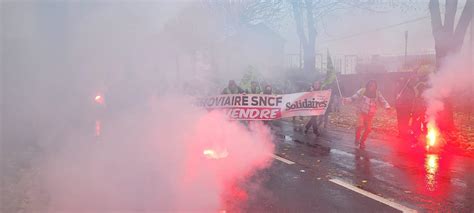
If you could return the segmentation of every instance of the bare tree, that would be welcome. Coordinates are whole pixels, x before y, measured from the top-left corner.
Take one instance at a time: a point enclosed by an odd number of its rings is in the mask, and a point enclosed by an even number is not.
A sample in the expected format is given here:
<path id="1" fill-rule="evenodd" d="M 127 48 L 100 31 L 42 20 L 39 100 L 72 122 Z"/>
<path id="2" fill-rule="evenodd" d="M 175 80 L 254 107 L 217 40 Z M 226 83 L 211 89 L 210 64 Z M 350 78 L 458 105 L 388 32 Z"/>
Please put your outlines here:
<path id="1" fill-rule="evenodd" d="M 214 19 L 215 25 L 220 26 L 224 33 L 222 36 L 226 37 L 238 32 L 240 27 L 262 23 L 271 28 L 276 29 L 280 26 L 282 20 L 289 15 L 293 16 L 297 33 L 303 52 L 303 69 L 308 72 L 315 72 L 316 38 L 318 33 L 317 28 L 317 21 L 322 19 L 323 17 L 336 10 L 342 10 L 352 8 L 375 12 L 380 12 L 373 8 L 376 4 L 371 2 L 348 0 L 273 0 L 269 1 L 265 0 L 202 0 L 201 2 L 205 7 L 207 12 L 212 13 L 212 17 L 219 17 Z"/>
<path id="2" fill-rule="evenodd" d="M 270 1 L 260 0 L 221 0 L 217 1 L 213 0 L 203 0 L 203 3 L 208 6 L 216 17 L 221 17 L 221 24 L 227 28 L 230 35 L 238 31 L 240 27 L 259 24 L 262 23 L 271 28 L 275 29 L 279 28 L 281 21 L 286 15 L 286 9 L 284 0 L 274 0 Z"/>
<path id="3" fill-rule="evenodd" d="M 446 0 L 446 8 L 445 13 L 444 24 L 442 21 L 439 3 L 439 0 L 430 0 L 429 4 L 429 8 L 431 19 L 432 30 L 435 42 L 436 60 L 437 69 L 443 61 L 443 58 L 452 53 L 458 52 L 462 46 L 466 32 L 473 15 L 473 7 L 474 1 L 470 0 L 467 0 L 460 17 L 455 28 L 455 18 L 457 10 L 458 0 Z"/>
<path id="4" fill-rule="evenodd" d="M 297 33 L 300 40 L 300 45 L 302 46 L 304 55 L 303 64 L 304 70 L 310 72 L 314 71 L 315 67 L 315 41 L 317 33 L 315 24 L 314 19 L 313 6 L 313 2 L 310 0 L 305 0 L 304 2 L 301 0 L 295 0 L 291 1 L 296 28 Z M 305 32 L 305 28 L 304 13 L 306 13 L 306 25 L 307 33 Z"/>
<path id="5" fill-rule="evenodd" d="M 473 7 L 474 1 L 470 0 L 467 0 L 458 21 L 457 25 L 455 27 L 455 20 L 458 4 L 458 0 L 446 0 L 446 5 L 444 23 L 442 21 L 440 9 L 439 0 L 430 0 L 429 4 L 429 8 L 431 19 L 432 30 L 435 42 L 436 60 L 436 71 L 439 71 L 439 67 L 442 65 L 444 57 L 457 52 L 461 49 L 468 26 L 472 19 L 473 13 Z M 451 130 L 454 126 L 453 107 L 450 100 L 448 99 L 444 100 L 445 109 L 438 114 L 438 119 L 444 122 L 438 122 L 439 128 L 446 130 Z"/>
<path id="6" fill-rule="evenodd" d="M 315 53 L 316 45 L 315 40 L 318 34 L 317 27 L 317 21 L 321 19 L 328 14 L 337 10 L 342 10 L 352 8 L 365 10 L 373 12 L 383 12 L 374 8 L 375 4 L 371 2 L 347 0 L 288 0 L 291 4 L 297 33 L 303 50 L 303 69 L 308 72 L 315 72 Z"/>

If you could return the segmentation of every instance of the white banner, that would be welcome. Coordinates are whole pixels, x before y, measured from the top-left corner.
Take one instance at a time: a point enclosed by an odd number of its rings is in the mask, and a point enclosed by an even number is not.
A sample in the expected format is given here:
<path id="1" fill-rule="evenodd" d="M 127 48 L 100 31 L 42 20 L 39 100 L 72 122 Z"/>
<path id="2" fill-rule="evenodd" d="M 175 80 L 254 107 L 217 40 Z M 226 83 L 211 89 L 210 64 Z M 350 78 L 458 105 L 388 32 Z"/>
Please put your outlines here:
<path id="1" fill-rule="evenodd" d="M 236 120 L 271 120 L 296 116 L 308 116 L 321 115 L 325 113 L 329 103 L 331 95 L 331 90 L 325 90 L 323 91 L 308 92 L 278 95 L 263 95 L 245 94 L 223 95 L 199 98 L 196 105 L 211 110 L 224 110 L 229 117 L 229 119 Z"/>

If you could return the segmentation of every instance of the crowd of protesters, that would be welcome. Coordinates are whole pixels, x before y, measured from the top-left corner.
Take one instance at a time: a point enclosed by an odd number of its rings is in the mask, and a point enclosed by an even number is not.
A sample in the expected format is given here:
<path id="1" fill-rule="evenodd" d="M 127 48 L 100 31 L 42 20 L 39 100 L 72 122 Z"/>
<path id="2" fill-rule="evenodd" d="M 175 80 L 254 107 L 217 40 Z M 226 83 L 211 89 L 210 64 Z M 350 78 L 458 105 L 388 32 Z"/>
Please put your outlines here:
<path id="1" fill-rule="evenodd" d="M 265 85 L 263 91 L 260 87 L 260 84 L 256 81 L 252 81 L 249 89 L 243 89 L 239 86 L 238 86 L 234 80 L 230 80 L 227 87 L 225 87 L 221 93 L 222 94 L 265 94 L 269 95 L 274 94 L 273 92 L 273 88 L 271 84 L 267 84 Z"/>
<path id="2" fill-rule="evenodd" d="M 339 88 L 335 82 L 330 83 L 322 82 L 322 80 L 315 80 L 308 89 L 301 91 L 292 91 L 290 92 L 318 91 L 332 89 L 330 101 L 326 111 L 323 115 L 311 116 L 304 127 L 304 135 L 310 131 L 317 136 L 321 135 L 321 128 L 327 128 L 329 121 L 329 113 L 338 113 L 342 104 L 353 104 L 357 110 L 356 111 L 357 121 L 355 127 L 355 144 L 361 148 L 365 147 L 365 143 L 372 129 L 372 122 L 378 106 L 380 106 L 390 111 L 391 107 L 378 88 L 378 83 L 374 80 L 370 80 L 352 96 L 343 98 Z M 399 137 L 411 141 L 415 141 L 420 136 L 426 133 L 426 126 L 425 113 L 426 107 L 422 95 L 423 91 L 427 88 L 426 79 L 417 76 L 413 76 L 408 78 L 401 78 L 397 81 L 396 92 L 396 97 L 394 103 L 398 126 Z M 234 80 L 230 80 L 227 86 L 222 90 L 221 94 L 275 94 L 272 85 L 264 82 L 250 81 L 250 88 L 241 88 Z M 298 118 L 293 117 L 293 122 Z"/>

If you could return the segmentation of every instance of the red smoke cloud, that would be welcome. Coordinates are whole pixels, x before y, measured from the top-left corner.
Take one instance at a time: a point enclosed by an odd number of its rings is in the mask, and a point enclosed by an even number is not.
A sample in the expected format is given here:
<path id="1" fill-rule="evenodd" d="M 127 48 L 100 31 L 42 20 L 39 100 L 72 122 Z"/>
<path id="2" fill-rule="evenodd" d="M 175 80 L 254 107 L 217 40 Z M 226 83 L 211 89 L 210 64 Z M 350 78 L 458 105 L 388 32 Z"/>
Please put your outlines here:
<path id="1" fill-rule="evenodd" d="M 258 123 L 252 123 L 247 127 L 238 122 L 229 122 L 223 114 L 216 112 L 207 112 L 194 108 L 186 101 L 169 98 L 164 98 L 144 108 L 137 109 L 119 118 L 104 121 L 104 129 L 100 143 L 75 132 L 69 135 L 43 164 L 41 191 L 47 192 L 49 203 L 47 210 L 51 211 L 84 212 L 131 211 L 217 211 L 223 208 L 223 195 L 231 195 L 238 199 L 246 199 L 246 193 L 238 187 L 238 183 L 258 170 L 269 166 L 274 147 L 269 129 Z M 207 148 L 219 153 L 226 152 L 218 159 L 209 158 L 204 152 Z"/>

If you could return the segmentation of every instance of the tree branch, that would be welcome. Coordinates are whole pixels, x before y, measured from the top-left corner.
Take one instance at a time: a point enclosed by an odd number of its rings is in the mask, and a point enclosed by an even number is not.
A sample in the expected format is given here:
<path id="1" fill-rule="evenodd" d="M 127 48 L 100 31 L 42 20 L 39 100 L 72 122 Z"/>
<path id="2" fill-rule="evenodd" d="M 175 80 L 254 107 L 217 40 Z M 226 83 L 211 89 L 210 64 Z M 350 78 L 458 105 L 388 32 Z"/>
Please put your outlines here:
<path id="1" fill-rule="evenodd" d="M 389 11 L 387 10 L 377 10 L 372 7 L 374 4 L 374 3 L 370 1 L 366 2 L 355 1 L 351 0 L 339 0 L 335 3 L 337 3 L 349 6 L 347 7 L 350 8 L 356 8 L 367 11 L 377 13 L 384 13 Z"/>
<path id="2" fill-rule="evenodd" d="M 439 5 L 439 1 L 437 0 L 430 0 L 429 4 L 429 8 L 431 17 L 431 22 L 433 34 L 435 38 L 436 40 L 442 30 L 442 24 L 440 10 Z"/>
<path id="3" fill-rule="evenodd" d="M 297 33 L 303 46 L 306 46 L 307 44 L 307 39 L 304 32 L 303 22 L 302 13 L 302 4 L 301 0 L 292 0 L 291 2 L 293 10 L 293 13 L 295 21 Z"/>
<path id="4" fill-rule="evenodd" d="M 312 0 L 305 0 L 305 4 L 307 19 L 308 37 L 308 41 L 314 41 L 314 40 L 316 36 L 316 28 L 314 18 L 313 8 L 313 4 Z M 311 42 L 309 43 L 313 43 L 315 42 Z"/>
<path id="5" fill-rule="evenodd" d="M 444 27 L 445 31 L 451 34 L 454 30 L 454 22 L 457 9 L 458 0 L 446 0 L 446 9 L 445 14 Z"/>
<path id="6" fill-rule="evenodd" d="M 472 18 L 474 10 L 474 1 L 470 0 L 467 0 L 462 13 L 460 17 L 454 33 L 454 38 L 457 43 L 457 45 L 461 45 L 463 43 L 466 31 L 467 31 L 468 26 L 472 20 Z"/>

